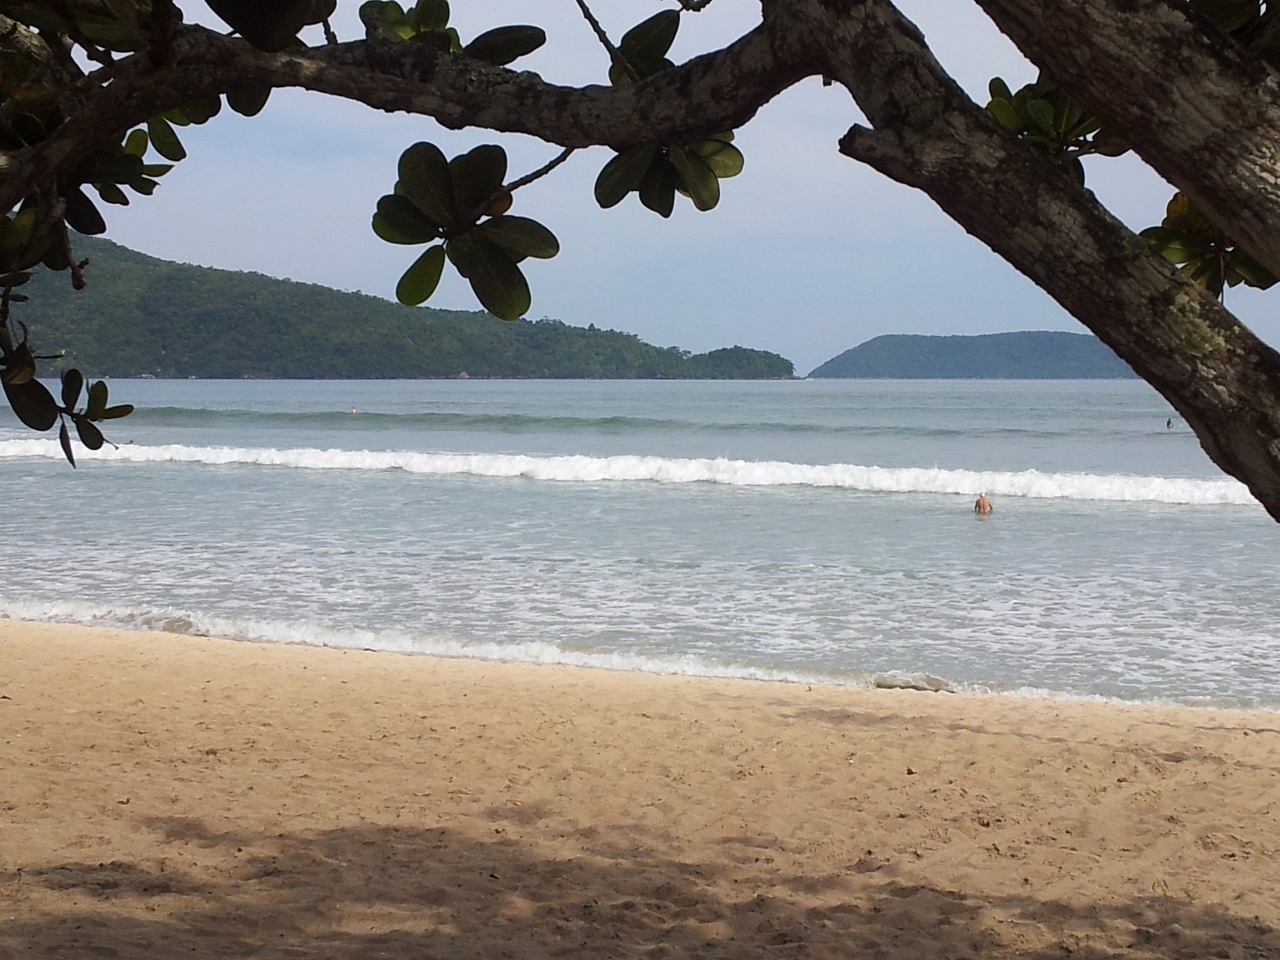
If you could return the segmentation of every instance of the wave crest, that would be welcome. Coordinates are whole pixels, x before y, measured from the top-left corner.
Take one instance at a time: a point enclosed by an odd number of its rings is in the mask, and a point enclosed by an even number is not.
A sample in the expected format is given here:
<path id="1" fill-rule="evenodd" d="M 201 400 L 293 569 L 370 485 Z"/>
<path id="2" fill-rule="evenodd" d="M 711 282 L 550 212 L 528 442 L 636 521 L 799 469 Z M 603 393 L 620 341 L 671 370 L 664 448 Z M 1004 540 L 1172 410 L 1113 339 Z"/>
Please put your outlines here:
<path id="1" fill-rule="evenodd" d="M 776 461 L 752 461 L 722 458 L 673 458 L 650 456 L 547 456 L 295 448 L 247 448 L 133 444 L 76 454 L 80 459 L 138 463 L 173 463 L 263 466 L 309 470 L 400 471 L 418 475 L 487 477 L 570 483 L 643 482 L 666 484 L 704 483 L 740 487 L 812 487 L 888 493 L 973 494 L 980 490 L 1003 497 L 1193 504 L 1255 505 L 1256 501 L 1244 486 L 1233 479 L 1202 479 L 1149 476 L 1047 473 L 1036 471 L 980 471 L 933 468 L 893 468 L 847 464 L 810 464 Z M 32 457 L 62 459 L 61 451 L 53 440 L 0 440 L 0 460 Z"/>

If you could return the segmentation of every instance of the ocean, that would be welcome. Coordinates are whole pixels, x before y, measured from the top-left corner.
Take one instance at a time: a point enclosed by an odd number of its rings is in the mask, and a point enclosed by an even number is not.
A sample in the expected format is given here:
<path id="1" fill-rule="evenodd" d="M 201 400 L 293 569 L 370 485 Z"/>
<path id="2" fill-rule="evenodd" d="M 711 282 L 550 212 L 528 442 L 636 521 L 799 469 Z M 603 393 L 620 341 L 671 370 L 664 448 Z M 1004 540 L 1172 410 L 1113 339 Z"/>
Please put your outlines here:
<path id="1" fill-rule="evenodd" d="M 178 633 L 642 671 L 849 684 L 920 685 L 1027 696 L 1280 709 L 1280 529 L 1239 483 L 1222 475 L 1166 403 L 1142 381 L 791 381 L 787 382 L 521 381 L 113 381 L 110 399 L 139 407 L 131 417 L 105 425 L 117 447 L 78 452 L 78 470 L 63 462 L 56 440 L 26 432 L 7 411 L 0 423 L 0 458 L 8 522 L 0 616 L 71 622 Z M 981 490 L 995 503 L 991 516 L 976 517 L 971 506 Z"/>

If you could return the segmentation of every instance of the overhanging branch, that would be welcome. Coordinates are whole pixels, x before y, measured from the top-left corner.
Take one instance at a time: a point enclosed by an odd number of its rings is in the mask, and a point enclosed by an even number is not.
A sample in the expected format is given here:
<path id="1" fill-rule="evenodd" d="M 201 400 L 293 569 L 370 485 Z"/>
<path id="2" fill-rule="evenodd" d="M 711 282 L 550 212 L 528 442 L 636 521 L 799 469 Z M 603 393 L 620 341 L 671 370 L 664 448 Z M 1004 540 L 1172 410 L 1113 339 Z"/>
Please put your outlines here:
<path id="1" fill-rule="evenodd" d="M 0 209 L 9 209 L 33 187 L 32 171 L 56 169 L 106 139 L 119 136 L 152 116 L 204 97 L 253 86 L 294 87 L 330 94 L 383 110 L 429 116 L 449 128 L 473 127 L 532 135 L 567 148 L 604 144 L 621 147 L 654 142 L 680 142 L 742 125 L 772 97 L 814 71 L 815 65 L 789 34 L 760 26 L 729 46 L 635 84 L 573 88 L 548 83 L 536 74 L 489 66 L 460 54 L 448 54 L 411 42 L 354 42 L 273 54 L 259 51 L 240 40 L 188 25 L 177 32 L 168 67 L 157 72 L 144 56 L 116 66 L 112 83 L 87 95 L 80 106 L 50 137 L 9 167 L 18 171 L 0 182 Z"/>

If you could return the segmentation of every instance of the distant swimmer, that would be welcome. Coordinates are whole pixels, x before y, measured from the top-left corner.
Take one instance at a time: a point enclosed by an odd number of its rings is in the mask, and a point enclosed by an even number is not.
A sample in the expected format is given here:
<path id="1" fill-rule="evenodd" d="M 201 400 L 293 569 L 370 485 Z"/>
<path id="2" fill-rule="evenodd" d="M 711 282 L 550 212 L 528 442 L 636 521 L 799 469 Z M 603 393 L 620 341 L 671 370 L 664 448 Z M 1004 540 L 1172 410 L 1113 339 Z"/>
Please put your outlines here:
<path id="1" fill-rule="evenodd" d="M 981 492 L 974 504 L 974 512 L 979 515 L 987 515 L 992 513 L 993 509 L 992 503 L 985 493 Z"/>
<path id="2" fill-rule="evenodd" d="M 1166 422 L 1166 428 L 1171 430 L 1172 426 L 1172 418 L 1168 418 Z"/>

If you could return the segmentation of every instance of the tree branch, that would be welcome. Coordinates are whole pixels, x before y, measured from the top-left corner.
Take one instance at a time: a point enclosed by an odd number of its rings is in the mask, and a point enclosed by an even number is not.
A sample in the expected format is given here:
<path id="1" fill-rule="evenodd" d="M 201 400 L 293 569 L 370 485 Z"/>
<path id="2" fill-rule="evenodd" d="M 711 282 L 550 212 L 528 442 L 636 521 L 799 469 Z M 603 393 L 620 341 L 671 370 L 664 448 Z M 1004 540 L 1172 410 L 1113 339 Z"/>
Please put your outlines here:
<path id="1" fill-rule="evenodd" d="M 884 0 L 806 0 L 797 11 L 826 42 L 831 76 L 848 87 L 876 130 L 854 127 L 840 142 L 841 152 L 929 195 L 948 215 L 1041 287 L 1099 337 L 1171 402 L 1194 430 L 1207 453 L 1222 469 L 1243 481 L 1275 519 L 1280 514 L 1280 357 L 1203 290 L 1181 275 L 1032 146 L 1015 140 L 966 96 L 934 60 L 917 29 Z"/>
<path id="2" fill-rule="evenodd" d="M 330 94 L 388 111 L 428 115 L 450 129 L 474 126 L 497 131 L 527 133 L 567 148 L 606 144 L 620 148 L 650 142 L 678 142 L 743 125 L 767 100 L 814 71 L 810 58 L 784 33 L 758 28 L 727 47 L 635 84 L 573 88 L 548 83 L 536 74 L 490 66 L 460 54 L 446 54 L 421 43 L 361 41 L 273 54 L 258 51 L 240 39 L 224 37 L 202 27 L 186 26 L 177 30 L 169 68 L 156 72 L 146 57 L 117 62 L 112 84 L 92 92 L 48 139 L 25 154 L 15 173 L 0 182 L 0 209 L 10 209 L 32 186 L 36 170 L 58 168 L 110 137 L 117 137 L 155 115 L 198 99 L 250 86 L 297 87 Z"/>
<path id="3" fill-rule="evenodd" d="M 1185 3 L 1168 0 L 1051 0 L 1031 5 L 1022 0 L 976 0 L 1019 49 L 1111 129 L 1117 131 L 1142 158 L 1207 212 L 1217 225 L 1275 274 L 1280 275 L 1280 127 L 1280 77 L 1249 51 L 1221 33 Z"/>

